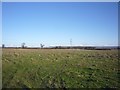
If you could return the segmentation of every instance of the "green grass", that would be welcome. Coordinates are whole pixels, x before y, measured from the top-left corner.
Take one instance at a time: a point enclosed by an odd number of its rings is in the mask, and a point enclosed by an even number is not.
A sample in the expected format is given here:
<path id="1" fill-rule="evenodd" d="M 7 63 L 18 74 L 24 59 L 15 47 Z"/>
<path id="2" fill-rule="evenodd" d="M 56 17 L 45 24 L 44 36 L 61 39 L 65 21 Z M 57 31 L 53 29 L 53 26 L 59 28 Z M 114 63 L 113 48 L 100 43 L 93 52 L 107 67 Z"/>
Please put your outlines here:
<path id="1" fill-rule="evenodd" d="M 3 84 L 3 88 L 119 88 L 118 74 L 118 54 L 117 50 L 80 50 L 50 49 L 3 49 L 2 64 L 2 74 L 3 79 L 2 84 Z"/>

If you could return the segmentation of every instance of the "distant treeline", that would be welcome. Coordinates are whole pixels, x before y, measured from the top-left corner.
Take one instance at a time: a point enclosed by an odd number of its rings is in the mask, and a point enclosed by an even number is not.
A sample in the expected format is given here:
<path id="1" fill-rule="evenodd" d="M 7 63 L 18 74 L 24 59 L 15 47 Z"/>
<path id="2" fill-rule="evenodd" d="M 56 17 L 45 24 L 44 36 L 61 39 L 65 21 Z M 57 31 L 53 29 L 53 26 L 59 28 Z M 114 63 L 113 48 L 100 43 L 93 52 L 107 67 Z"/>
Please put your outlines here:
<path id="1" fill-rule="evenodd" d="M 55 46 L 51 47 L 46 47 L 42 48 L 38 47 L 23 47 L 25 48 L 19 47 L 1 47 L 3 48 L 16 49 L 78 49 L 91 50 L 109 50 L 116 49 L 120 49 L 120 47 L 118 46 L 100 46 L 102 47 L 98 46 Z"/>
<path id="2" fill-rule="evenodd" d="M 92 50 L 109 50 L 116 49 L 120 49 L 120 47 L 116 46 L 111 47 L 109 46 L 102 47 L 94 46 L 54 46 L 56 47 L 51 47 L 51 49 L 79 49 Z"/>

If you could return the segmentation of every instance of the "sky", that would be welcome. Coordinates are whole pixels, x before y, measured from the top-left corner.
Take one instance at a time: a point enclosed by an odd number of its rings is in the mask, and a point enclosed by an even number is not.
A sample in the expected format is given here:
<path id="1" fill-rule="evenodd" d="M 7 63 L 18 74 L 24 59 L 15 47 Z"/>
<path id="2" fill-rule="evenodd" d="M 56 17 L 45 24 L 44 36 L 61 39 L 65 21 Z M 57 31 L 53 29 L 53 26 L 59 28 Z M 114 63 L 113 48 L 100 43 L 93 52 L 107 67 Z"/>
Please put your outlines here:
<path id="1" fill-rule="evenodd" d="M 21 43 L 26 43 L 26 46 L 38 47 L 41 43 L 45 45 L 46 46 L 66 46 L 70 45 L 70 38 L 72 41 L 72 45 L 76 45 L 75 46 L 79 45 L 83 46 L 86 45 L 99 46 L 110 45 L 114 46 L 118 45 L 118 3 L 116 2 L 57 2 L 27 2 L 3 2 L 2 5 L 2 43 L 6 46 L 21 46 Z"/>

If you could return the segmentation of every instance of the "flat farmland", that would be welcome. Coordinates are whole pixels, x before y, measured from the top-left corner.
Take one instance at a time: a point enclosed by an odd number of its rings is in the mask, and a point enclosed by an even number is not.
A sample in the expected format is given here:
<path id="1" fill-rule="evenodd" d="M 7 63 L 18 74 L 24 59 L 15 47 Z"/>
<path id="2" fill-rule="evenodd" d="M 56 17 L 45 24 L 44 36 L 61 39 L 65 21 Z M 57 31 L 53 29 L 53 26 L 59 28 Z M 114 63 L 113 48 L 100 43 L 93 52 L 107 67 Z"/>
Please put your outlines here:
<path id="1" fill-rule="evenodd" d="M 119 79 L 118 60 L 118 51 L 116 50 L 89 50 L 69 49 L 3 49 L 2 52 L 2 82 L 3 88 L 119 88 L 119 84 L 118 77 Z"/>

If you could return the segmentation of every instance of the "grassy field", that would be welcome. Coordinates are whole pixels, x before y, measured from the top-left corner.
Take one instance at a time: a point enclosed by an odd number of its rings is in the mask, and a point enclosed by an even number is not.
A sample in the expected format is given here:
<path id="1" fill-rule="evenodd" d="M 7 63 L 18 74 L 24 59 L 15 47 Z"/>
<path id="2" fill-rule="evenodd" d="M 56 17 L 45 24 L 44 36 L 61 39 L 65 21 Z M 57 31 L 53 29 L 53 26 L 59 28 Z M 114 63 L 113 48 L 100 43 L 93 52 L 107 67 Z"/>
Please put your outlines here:
<path id="1" fill-rule="evenodd" d="M 53 88 L 119 88 L 118 82 L 119 83 L 118 79 L 120 74 L 118 72 L 118 54 L 117 50 L 81 50 L 55 49 L 3 49 L 2 62 L 2 74 L 3 82 L 2 80 L 3 88 Z"/>

